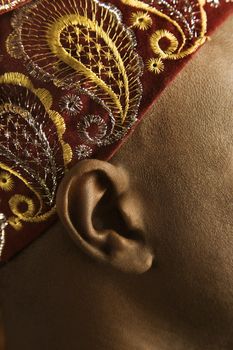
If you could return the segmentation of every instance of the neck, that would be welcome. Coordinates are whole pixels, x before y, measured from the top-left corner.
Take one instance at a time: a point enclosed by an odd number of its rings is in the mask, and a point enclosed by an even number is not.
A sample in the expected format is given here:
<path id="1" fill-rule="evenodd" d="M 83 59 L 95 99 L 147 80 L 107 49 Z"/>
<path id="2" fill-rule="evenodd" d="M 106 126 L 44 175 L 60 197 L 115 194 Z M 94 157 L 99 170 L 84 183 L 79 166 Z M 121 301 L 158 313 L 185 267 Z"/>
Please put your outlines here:
<path id="1" fill-rule="evenodd" d="M 97 266 L 83 256 L 78 256 L 76 246 L 63 234 L 62 229 L 58 226 L 57 230 L 52 231 L 44 236 L 9 263 L 1 271 L 1 301 L 6 334 L 6 342 L 8 350 L 20 349 L 29 350 L 53 349 L 108 350 L 136 349 L 141 350 L 166 350 L 175 349 L 179 350 L 220 349 L 207 339 L 208 347 L 204 341 L 201 345 L 199 335 L 194 337 L 180 326 L 179 322 L 167 321 L 162 321 L 156 310 L 150 318 L 148 308 L 142 298 L 134 298 L 135 288 L 131 286 L 135 283 L 134 278 L 113 272 L 102 266 Z M 125 288 L 126 283 L 129 283 L 130 287 Z M 193 339 L 198 339 L 198 345 Z M 225 350 L 229 348 L 220 347 Z"/>

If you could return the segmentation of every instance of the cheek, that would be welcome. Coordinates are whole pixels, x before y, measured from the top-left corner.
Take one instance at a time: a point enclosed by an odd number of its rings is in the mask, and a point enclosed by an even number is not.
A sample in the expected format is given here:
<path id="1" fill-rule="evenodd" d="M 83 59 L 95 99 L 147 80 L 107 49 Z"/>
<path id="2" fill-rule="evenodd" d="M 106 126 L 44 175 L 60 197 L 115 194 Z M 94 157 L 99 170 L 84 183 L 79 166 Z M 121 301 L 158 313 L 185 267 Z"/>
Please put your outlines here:
<path id="1" fill-rule="evenodd" d="M 233 244 L 233 136 L 232 100 L 233 86 L 230 59 L 222 58 L 220 45 L 212 47 L 212 62 L 207 68 L 206 59 L 209 54 L 208 45 L 175 83 L 167 94 L 164 94 L 154 110 L 153 116 L 143 124 L 139 134 L 142 151 L 138 156 L 141 166 L 138 186 L 142 189 L 145 202 L 148 230 L 156 248 L 161 252 L 161 260 L 173 259 L 168 263 L 175 268 L 179 261 L 179 270 L 191 275 L 196 278 L 200 277 L 200 282 L 211 283 L 216 290 L 221 285 L 225 290 L 228 285 L 233 291 L 233 264 L 232 260 Z M 219 69 L 219 59 L 222 63 L 223 71 Z M 205 70 L 199 70 L 203 65 Z"/>
<path id="2" fill-rule="evenodd" d="M 181 310 L 192 310 L 192 315 L 201 310 L 207 314 L 211 311 L 219 315 L 227 312 L 230 318 L 233 313 L 233 261 L 232 257 L 233 247 L 233 168 L 232 164 L 233 136 L 231 131 L 233 126 L 230 116 L 224 115 L 222 120 L 217 118 L 222 114 L 212 115 L 205 111 L 193 113 L 187 106 L 189 120 L 178 114 L 161 118 L 157 130 L 151 139 L 151 145 L 155 139 L 159 146 L 150 148 L 151 151 L 140 159 L 141 168 L 140 175 L 136 177 L 137 187 L 140 188 L 144 203 L 147 230 L 158 260 L 158 271 L 155 280 L 160 279 L 162 292 L 167 298 Z M 158 288 L 156 283 L 153 288 Z"/>
<path id="3" fill-rule="evenodd" d="M 214 42 L 206 45 L 161 97 L 154 108 L 129 141 L 120 156 L 122 163 L 127 165 L 132 181 L 141 194 L 148 237 L 156 254 L 158 265 L 151 274 L 150 288 L 157 297 L 164 301 L 164 306 L 169 305 L 198 318 L 199 312 L 208 323 L 211 314 L 213 319 L 219 320 L 225 315 L 233 322 L 233 168 L 233 138 L 232 97 L 233 90 L 232 71 L 232 48 L 226 48 L 224 30 Z"/>

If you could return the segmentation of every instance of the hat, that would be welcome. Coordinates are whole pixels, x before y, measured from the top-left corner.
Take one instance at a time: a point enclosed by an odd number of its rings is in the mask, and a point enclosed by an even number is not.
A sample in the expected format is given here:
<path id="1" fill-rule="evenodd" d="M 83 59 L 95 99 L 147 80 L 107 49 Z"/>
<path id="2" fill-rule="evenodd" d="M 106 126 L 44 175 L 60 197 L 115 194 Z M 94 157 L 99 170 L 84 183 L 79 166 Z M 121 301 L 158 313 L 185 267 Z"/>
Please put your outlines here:
<path id="1" fill-rule="evenodd" d="M 37 0 L 0 16 L 0 253 L 2 262 L 8 260 L 46 230 L 56 219 L 55 197 L 57 189 L 65 173 L 75 164 L 82 159 L 93 158 L 108 160 L 132 132 L 150 106 L 185 64 L 196 50 L 205 43 L 207 37 L 233 10 L 232 3 L 222 0 L 210 0 L 206 3 L 201 0 Z M 0 12 L 7 11 L 26 2 L 0 0 Z"/>

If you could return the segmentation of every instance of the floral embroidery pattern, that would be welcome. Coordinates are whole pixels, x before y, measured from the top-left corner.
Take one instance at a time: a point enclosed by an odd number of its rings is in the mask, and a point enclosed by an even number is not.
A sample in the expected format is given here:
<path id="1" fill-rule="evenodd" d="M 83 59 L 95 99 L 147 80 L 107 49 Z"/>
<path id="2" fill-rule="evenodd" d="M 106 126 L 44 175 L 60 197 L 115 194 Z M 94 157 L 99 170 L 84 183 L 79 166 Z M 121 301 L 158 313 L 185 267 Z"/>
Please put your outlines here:
<path id="1" fill-rule="evenodd" d="M 98 0 L 88 0 L 73 1 L 56 0 L 51 8 L 51 0 L 42 0 L 36 2 L 17 13 L 13 20 L 14 32 L 9 36 L 7 44 L 8 52 L 14 57 L 18 59 L 22 58 L 27 66 L 29 73 L 44 80 L 52 80 L 57 87 L 80 89 L 101 104 L 109 114 L 109 118 L 114 120 L 115 128 L 106 143 L 111 143 L 123 137 L 131 125 L 135 122 L 142 93 L 140 78 L 142 71 L 142 66 L 140 58 L 135 49 L 135 41 L 131 33 L 122 22 L 119 12 L 115 7 L 102 3 Z"/>
<path id="2" fill-rule="evenodd" d="M 150 28 L 152 24 L 152 20 L 149 14 L 139 11 L 140 12 L 132 13 L 131 18 L 132 27 L 137 28 L 141 30 L 146 30 Z"/>
<path id="3" fill-rule="evenodd" d="M 64 142 L 62 138 L 65 128 L 64 121 L 58 113 L 50 109 L 52 102 L 52 98 L 49 92 L 44 89 L 35 89 L 28 78 L 22 74 L 16 73 L 7 73 L 0 77 L 0 155 L 1 159 L 0 166 L 0 190 L 11 191 L 15 180 L 19 181 L 31 194 L 31 198 L 21 194 L 9 195 L 9 207 L 16 219 L 8 220 L 9 224 L 18 229 L 22 227 L 22 222 L 40 222 L 47 219 L 54 210 L 53 208 L 57 185 L 64 173 L 66 165 L 71 161 L 72 153 L 69 145 Z"/>
<path id="4" fill-rule="evenodd" d="M 152 50 L 155 55 L 154 59 L 158 59 L 159 68 L 154 70 L 150 59 L 147 63 L 147 67 L 149 71 L 158 74 L 164 70 L 164 60 L 177 60 L 185 57 L 191 54 L 206 41 L 206 27 L 207 21 L 206 14 L 203 7 L 205 3 L 201 0 L 161 0 L 157 1 L 153 0 L 121 0 L 121 2 L 140 11 L 134 14 L 135 22 L 134 26 L 139 28 L 140 24 L 137 22 L 140 18 L 143 24 L 143 13 L 145 18 L 149 15 L 151 20 L 148 26 L 144 25 L 144 31 L 151 27 L 152 23 L 157 21 L 157 19 L 163 20 L 169 29 L 158 29 L 151 35 L 149 44 Z M 140 13 L 140 17 L 137 17 L 137 13 Z"/>
<path id="5" fill-rule="evenodd" d="M 60 99 L 59 106 L 62 112 L 70 116 L 75 116 L 82 110 L 83 106 L 83 104 L 78 94 L 72 93 L 70 93 L 65 95 Z"/>
<path id="6" fill-rule="evenodd" d="M 75 153 L 78 158 L 78 160 L 87 159 L 85 158 L 90 158 L 92 154 L 92 150 L 89 146 L 82 144 L 78 146 L 75 149 Z"/>
<path id="7" fill-rule="evenodd" d="M 164 65 L 161 59 L 159 58 L 151 58 L 147 63 L 147 67 L 149 71 L 154 73 L 157 74 L 161 73 L 164 69 Z"/>
<path id="8" fill-rule="evenodd" d="M 0 173 L 0 189 L 1 189 L 5 191 L 11 191 L 13 188 L 14 183 L 12 178 L 10 174 L 8 172 L 4 172 L 4 171 Z"/>

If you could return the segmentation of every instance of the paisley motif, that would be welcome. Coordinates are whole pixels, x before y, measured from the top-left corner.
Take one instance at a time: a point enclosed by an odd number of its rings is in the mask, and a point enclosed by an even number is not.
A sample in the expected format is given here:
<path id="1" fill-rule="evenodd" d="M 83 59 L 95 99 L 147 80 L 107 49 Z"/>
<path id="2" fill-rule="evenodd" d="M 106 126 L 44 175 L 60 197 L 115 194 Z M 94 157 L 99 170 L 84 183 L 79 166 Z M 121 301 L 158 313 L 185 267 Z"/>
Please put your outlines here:
<path id="1" fill-rule="evenodd" d="M 71 161 L 72 154 L 70 148 L 63 140 L 63 134 L 65 130 L 64 122 L 61 116 L 56 112 L 51 110 L 52 102 L 52 98 L 49 92 L 44 89 L 35 89 L 29 79 L 22 74 L 16 73 L 7 73 L 0 77 L 0 155 L 1 159 L 0 166 L 1 179 L 2 183 L 1 189 L 5 191 L 5 196 L 9 202 L 9 207 L 12 214 L 21 221 L 34 222 L 39 222 L 45 220 L 52 213 L 57 186 L 63 175 L 67 164 Z M 15 182 L 17 183 L 16 190 L 20 192 L 12 196 L 11 191 Z M 8 222 L 11 226 L 12 219 Z M 21 189 L 24 189 L 21 194 Z"/>
<path id="2" fill-rule="evenodd" d="M 91 96 L 99 100 L 105 108 L 120 126 L 136 117 L 142 93 L 139 79 L 142 67 L 140 59 L 135 50 L 135 41 L 131 32 L 122 24 L 119 12 L 116 8 L 96 0 L 72 0 L 68 1 L 62 0 L 53 1 L 47 0 L 42 0 L 22 10 L 13 20 L 14 31 L 8 40 L 8 50 L 13 57 L 24 59 L 30 71 L 34 73 L 37 77 L 41 77 L 45 80 L 52 80 L 56 86 L 65 88 L 70 87 L 83 89 Z"/>
<path id="3" fill-rule="evenodd" d="M 128 0 L 121 0 L 121 2 L 138 10 L 142 10 L 149 14 L 164 20 L 168 25 L 173 27 L 172 33 L 170 31 L 163 31 L 162 28 L 156 33 L 156 39 L 152 40 L 151 45 L 153 51 L 162 58 L 171 59 L 173 60 L 182 58 L 193 53 L 198 47 L 204 43 L 206 39 L 207 21 L 206 13 L 204 9 L 205 1 L 203 0 Z M 170 41 L 172 35 L 174 37 L 171 43 L 173 45 L 167 47 L 165 51 L 160 46 L 160 41 L 163 39 Z M 173 32 L 177 32 L 177 37 L 176 39 Z"/>

